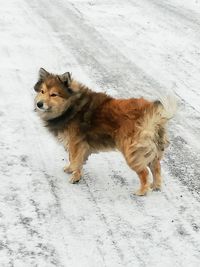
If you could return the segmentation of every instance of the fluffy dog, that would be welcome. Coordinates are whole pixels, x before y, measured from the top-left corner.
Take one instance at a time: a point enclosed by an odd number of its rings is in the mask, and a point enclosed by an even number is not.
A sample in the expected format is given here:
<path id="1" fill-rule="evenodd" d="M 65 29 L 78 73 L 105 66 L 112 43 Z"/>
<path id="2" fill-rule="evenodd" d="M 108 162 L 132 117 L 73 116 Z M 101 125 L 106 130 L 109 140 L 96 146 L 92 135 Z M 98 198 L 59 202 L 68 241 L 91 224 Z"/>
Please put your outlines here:
<path id="1" fill-rule="evenodd" d="M 103 93 L 97 93 L 73 79 L 69 72 L 59 75 L 52 74 L 41 68 L 39 72 L 39 79 L 34 88 L 37 93 L 35 100 L 35 104 L 37 112 L 47 127 L 63 144 L 65 148 L 69 153 L 70 164 L 64 168 L 64 171 L 72 174 L 70 182 L 74 183 L 80 181 L 82 167 L 85 162 L 91 153 L 95 153 L 100 151 L 117 150 L 121 152 L 130 168 L 138 174 L 141 186 L 136 192 L 137 195 L 145 195 L 149 189 L 158 190 L 161 186 L 161 168 L 160 161 L 163 155 L 165 149 L 169 143 L 166 132 L 166 124 L 169 119 L 173 117 L 176 105 L 173 98 L 167 97 L 162 100 L 153 101 L 149 101 L 142 98 L 136 99 L 116 99 Z M 153 180 L 152 184 L 149 183 L 148 178 L 149 171 L 148 166 L 153 174 Z"/>

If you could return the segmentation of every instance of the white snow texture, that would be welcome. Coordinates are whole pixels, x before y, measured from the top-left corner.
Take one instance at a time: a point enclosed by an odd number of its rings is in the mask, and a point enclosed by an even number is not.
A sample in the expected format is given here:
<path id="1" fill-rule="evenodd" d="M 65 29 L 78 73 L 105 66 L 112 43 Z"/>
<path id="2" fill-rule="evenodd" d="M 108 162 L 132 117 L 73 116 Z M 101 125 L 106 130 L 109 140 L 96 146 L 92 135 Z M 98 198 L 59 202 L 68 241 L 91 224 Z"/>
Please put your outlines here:
<path id="1" fill-rule="evenodd" d="M 120 266 L 131 267 L 158 267 L 181 266 L 200 267 L 200 63 L 200 0 L 108 0 L 59 0 L 55 1 L 33 0 L 0 0 L 0 169 L 0 267 L 116 267 Z M 68 156 L 64 149 L 46 130 L 34 111 L 33 102 L 35 94 L 33 87 L 37 80 L 40 66 L 54 73 L 72 72 L 74 77 L 94 90 L 106 92 L 115 97 L 143 97 L 156 100 L 161 95 L 175 94 L 178 104 L 176 116 L 169 122 L 169 135 L 171 143 L 162 162 L 162 171 L 164 179 L 162 191 L 149 193 L 146 197 L 139 197 L 132 194 L 139 185 L 138 177 L 126 164 L 123 158 L 118 152 L 102 153 L 92 155 L 84 167 L 84 175 L 79 184 L 72 185 L 68 182 L 69 176 L 62 171 Z"/>

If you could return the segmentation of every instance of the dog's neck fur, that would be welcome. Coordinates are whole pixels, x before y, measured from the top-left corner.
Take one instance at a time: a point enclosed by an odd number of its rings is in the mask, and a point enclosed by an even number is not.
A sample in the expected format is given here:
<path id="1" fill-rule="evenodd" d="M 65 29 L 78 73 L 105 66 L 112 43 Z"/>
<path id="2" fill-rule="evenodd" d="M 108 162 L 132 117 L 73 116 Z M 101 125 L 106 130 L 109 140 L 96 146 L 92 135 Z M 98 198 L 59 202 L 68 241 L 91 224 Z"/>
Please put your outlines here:
<path id="1" fill-rule="evenodd" d="M 72 121 L 76 119 L 79 121 L 80 126 L 81 130 L 87 130 L 90 128 L 92 116 L 97 108 L 104 103 L 112 99 L 111 97 L 103 93 L 92 92 L 90 89 L 86 88 L 85 89 L 80 98 L 76 99 L 76 100 L 73 104 L 73 106 L 71 106 L 59 116 L 55 118 L 48 120 L 45 125 L 53 134 L 57 136 L 59 132 L 62 132 L 67 126 Z"/>
<path id="2" fill-rule="evenodd" d="M 57 135 L 57 132 L 62 130 L 70 120 L 71 119 L 73 118 L 75 114 L 74 113 L 73 107 L 69 107 L 64 113 L 57 117 L 52 119 L 47 120 L 45 126 L 49 128 L 50 131 Z"/>

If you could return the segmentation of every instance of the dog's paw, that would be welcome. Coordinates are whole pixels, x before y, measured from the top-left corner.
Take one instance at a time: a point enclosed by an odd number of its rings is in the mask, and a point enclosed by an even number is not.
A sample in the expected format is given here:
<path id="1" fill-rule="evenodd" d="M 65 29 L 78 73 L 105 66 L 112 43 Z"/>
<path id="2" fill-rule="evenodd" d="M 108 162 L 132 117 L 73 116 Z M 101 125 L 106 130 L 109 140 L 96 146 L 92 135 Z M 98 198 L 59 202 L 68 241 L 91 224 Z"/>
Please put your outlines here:
<path id="1" fill-rule="evenodd" d="M 151 183 L 150 188 L 154 191 L 161 191 L 161 186 L 162 185 L 158 184 Z"/>
<path id="2" fill-rule="evenodd" d="M 69 182 L 72 184 L 78 183 L 80 181 L 80 177 L 74 177 L 74 176 L 73 174 L 70 178 Z"/>
<path id="3" fill-rule="evenodd" d="M 81 177 L 81 172 L 79 171 L 74 171 L 71 177 L 70 178 L 69 182 L 73 184 L 76 183 L 78 183 L 80 181 Z"/>
<path id="4" fill-rule="evenodd" d="M 134 195 L 139 196 L 144 196 L 148 193 L 140 190 L 138 190 L 134 192 Z"/>
<path id="5" fill-rule="evenodd" d="M 66 165 L 65 167 L 64 165 L 63 171 L 67 173 L 72 173 L 73 171 L 71 169 L 70 165 Z"/>
<path id="6" fill-rule="evenodd" d="M 148 192 L 152 190 L 149 186 L 148 188 L 146 188 L 140 189 L 134 192 L 134 195 L 140 196 L 144 196 L 147 195 Z"/>

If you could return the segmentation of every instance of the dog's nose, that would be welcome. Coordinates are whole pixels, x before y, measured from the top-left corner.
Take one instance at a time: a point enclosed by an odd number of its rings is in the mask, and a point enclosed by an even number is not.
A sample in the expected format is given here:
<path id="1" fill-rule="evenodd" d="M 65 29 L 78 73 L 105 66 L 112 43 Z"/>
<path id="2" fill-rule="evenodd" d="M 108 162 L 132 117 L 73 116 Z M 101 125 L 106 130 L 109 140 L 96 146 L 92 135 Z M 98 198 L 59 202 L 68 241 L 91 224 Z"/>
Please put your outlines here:
<path id="1" fill-rule="evenodd" d="M 41 101 L 37 102 L 37 106 L 38 108 L 42 108 L 43 107 L 43 103 L 44 102 Z"/>

